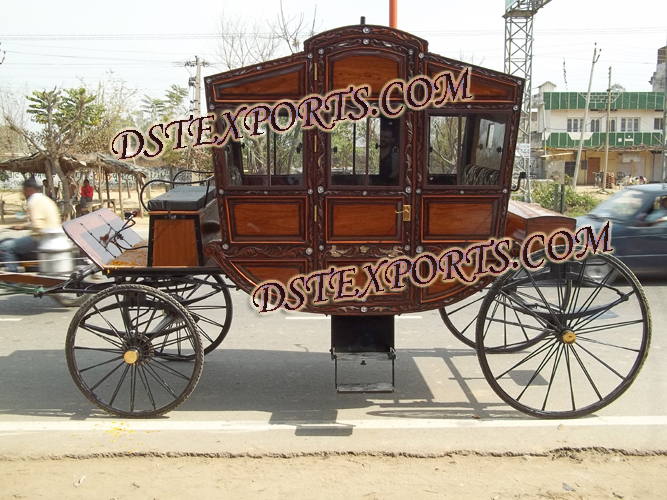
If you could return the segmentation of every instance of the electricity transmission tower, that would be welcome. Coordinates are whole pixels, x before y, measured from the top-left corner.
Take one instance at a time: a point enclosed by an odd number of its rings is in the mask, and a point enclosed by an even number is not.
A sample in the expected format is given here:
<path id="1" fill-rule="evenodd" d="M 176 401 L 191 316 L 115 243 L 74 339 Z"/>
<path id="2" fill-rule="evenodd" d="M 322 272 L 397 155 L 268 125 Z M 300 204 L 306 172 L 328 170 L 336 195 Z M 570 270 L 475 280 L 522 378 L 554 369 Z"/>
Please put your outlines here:
<path id="1" fill-rule="evenodd" d="M 531 132 L 532 84 L 532 56 L 533 34 L 533 19 L 537 11 L 552 0 L 505 0 L 506 10 L 503 16 L 505 20 L 505 39 L 504 72 L 526 79 L 523 97 L 518 140 L 519 150 L 525 154 L 515 156 L 514 172 L 526 172 L 527 181 L 526 185 L 528 198 L 530 198 L 530 179 L 531 163 L 530 154 Z"/>

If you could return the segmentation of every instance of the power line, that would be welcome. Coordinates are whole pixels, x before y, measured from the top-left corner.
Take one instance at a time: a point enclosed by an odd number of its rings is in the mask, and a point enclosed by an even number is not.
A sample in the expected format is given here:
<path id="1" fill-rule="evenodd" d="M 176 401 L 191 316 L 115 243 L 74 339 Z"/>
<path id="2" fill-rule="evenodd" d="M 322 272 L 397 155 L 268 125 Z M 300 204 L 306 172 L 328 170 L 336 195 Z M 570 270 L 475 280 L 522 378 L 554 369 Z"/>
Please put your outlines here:
<path id="1" fill-rule="evenodd" d="M 80 40 L 84 41 L 99 40 L 132 40 L 187 39 L 214 39 L 229 36 L 241 36 L 245 34 L 229 32 L 230 33 L 167 33 L 145 34 L 58 34 L 36 35 L 3 35 L 3 40 L 39 41 L 50 40 Z M 612 34 L 616 35 L 627 34 L 664 34 L 664 27 L 646 27 L 644 28 L 602 28 L 598 29 L 580 28 L 541 30 L 537 32 L 541 35 L 556 35 L 560 36 L 571 35 Z M 421 36 L 442 37 L 481 36 L 503 36 L 503 30 L 493 30 L 459 30 L 437 31 L 413 31 L 413 33 Z M 254 33 L 253 36 L 274 36 L 270 31 L 265 33 Z"/>

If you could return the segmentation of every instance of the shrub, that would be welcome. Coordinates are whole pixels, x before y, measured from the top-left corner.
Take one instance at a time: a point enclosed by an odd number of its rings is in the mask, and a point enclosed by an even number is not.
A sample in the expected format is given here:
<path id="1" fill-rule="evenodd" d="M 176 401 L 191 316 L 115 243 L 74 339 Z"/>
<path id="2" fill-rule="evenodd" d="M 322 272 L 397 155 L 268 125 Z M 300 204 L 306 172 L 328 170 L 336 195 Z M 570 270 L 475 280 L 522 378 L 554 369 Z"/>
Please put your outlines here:
<path id="1" fill-rule="evenodd" d="M 594 196 L 588 193 L 579 193 L 575 191 L 571 184 L 571 179 L 566 175 L 565 184 L 565 207 L 564 214 L 571 216 L 576 216 L 584 214 L 593 209 L 599 202 Z M 553 183 L 534 183 L 532 191 L 532 196 L 535 202 L 544 208 L 554 210 L 554 203 L 555 191 Z"/>

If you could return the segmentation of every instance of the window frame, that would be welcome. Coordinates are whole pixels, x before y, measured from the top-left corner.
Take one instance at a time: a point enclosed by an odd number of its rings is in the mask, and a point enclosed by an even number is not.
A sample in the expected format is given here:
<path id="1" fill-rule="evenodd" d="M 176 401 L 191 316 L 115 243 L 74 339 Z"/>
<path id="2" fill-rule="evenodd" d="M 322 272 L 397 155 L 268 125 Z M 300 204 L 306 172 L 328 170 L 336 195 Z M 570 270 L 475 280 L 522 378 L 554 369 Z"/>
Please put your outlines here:
<path id="1" fill-rule="evenodd" d="M 640 119 L 635 117 L 623 118 L 622 116 L 620 126 L 620 133 L 640 133 Z M 634 125 L 634 130 L 626 130 L 628 124 Z"/>
<path id="2" fill-rule="evenodd" d="M 300 133 L 301 157 L 301 182 L 298 184 L 271 184 L 271 178 L 275 176 L 272 172 L 276 167 L 274 160 L 276 156 L 274 145 L 275 141 L 271 139 L 273 135 L 281 135 L 276 133 L 268 126 L 268 132 L 266 139 L 268 147 L 264 150 L 263 155 L 267 161 L 267 169 L 266 174 L 252 176 L 266 179 L 267 184 L 244 184 L 236 185 L 230 183 L 227 158 L 229 154 L 240 157 L 241 165 L 239 172 L 242 179 L 246 176 L 243 172 L 245 164 L 245 153 L 241 141 L 237 141 L 230 135 L 226 143 L 222 146 L 212 146 L 219 150 L 221 180 L 222 186 L 226 189 L 237 191 L 273 190 L 278 191 L 286 190 L 295 191 L 307 191 L 307 173 L 305 169 L 305 147 L 307 134 L 307 130 L 301 129 Z M 218 123 L 218 127 L 220 131 L 224 130 L 222 123 Z M 229 151 L 228 148 L 238 148 L 235 153 L 233 150 Z M 291 129 L 286 134 L 292 133 Z"/>
<path id="3" fill-rule="evenodd" d="M 510 133 L 512 114 L 511 110 L 498 110 L 480 109 L 476 110 L 460 109 L 436 109 L 428 109 L 424 114 L 424 138 L 425 142 L 423 163 L 425 170 L 422 176 L 420 189 L 437 190 L 462 190 L 467 191 L 471 189 L 489 191 L 502 191 L 505 182 L 506 172 L 507 154 L 510 138 Z M 457 162 L 457 184 L 428 184 L 429 168 L 430 130 L 430 117 L 435 116 L 455 116 L 466 117 L 466 122 L 471 116 L 482 115 L 491 116 L 496 115 L 505 117 L 505 131 L 503 141 L 502 152 L 499 169 L 499 181 L 497 185 L 473 184 L 462 184 L 464 144 L 465 131 L 459 125 L 459 152 Z"/>
<path id="4" fill-rule="evenodd" d="M 405 125 L 405 113 L 400 116 L 393 119 L 398 121 L 398 150 L 399 172 L 397 184 L 387 185 L 371 184 L 369 181 L 370 177 L 368 164 L 364 172 L 364 184 L 334 184 L 332 177 L 333 152 L 332 141 L 332 136 L 333 130 L 324 133 L 325 163 L 326 190 L 329 191 L 384 191 L 402 191 L 405 185 L 406 167 L 404 155 L 405 141 L 404 135 Z M 380 115 L 375 116 L 369 113 L 363 120 L 380 119 L 384 117 Z M 368 100 L 369 107 L 378 107 L 378 101 Z M 356 164 L 356 158 L 353 147 L 353 164 Z M 361 120 L 353 121 L 353 125 L 357 125 Z M 356 112 L 356 109 L 350 109 L 349 112 Z M 362 175 L 356 173 L 352 175 Z"/>

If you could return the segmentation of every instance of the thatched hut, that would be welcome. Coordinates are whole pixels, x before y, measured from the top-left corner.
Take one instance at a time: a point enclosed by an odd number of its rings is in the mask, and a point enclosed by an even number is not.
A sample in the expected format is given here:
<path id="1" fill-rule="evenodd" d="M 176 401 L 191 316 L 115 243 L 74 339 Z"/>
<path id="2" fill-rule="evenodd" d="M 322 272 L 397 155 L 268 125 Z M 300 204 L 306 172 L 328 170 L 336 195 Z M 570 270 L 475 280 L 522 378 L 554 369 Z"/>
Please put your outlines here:
<path id="1" fill-rule="evenodd" d="M 90 153 L 86 154 L 67 154 L 59 157 L 59 163 L 68 181 L 76 187 L 77 193 L 80 187 L 76 177 L 78 172 L 87 172 L 90 176 L 90 183 L 97 192 L 99 204 L 113 205 L 115 210 L 115 202 L 110 193 L 109 182 L 114 176 L 118 183 L 118 190 L 119 208 L 122 216 L 123 210 L 122 194 L 124 175 L 126 181 L 130 178 L 134 178 L 137 194 L 141 190 L 148 175 L 146 169 L 120 161 L 111 156 L 100 153 Z M 40 152 L 27 156 L 0 161 L 0 170 L 22 173 L 23 175 L 38 174 L 44 174 L 50 182 L 51 169 L 46 157 Z M 143 216 L 142 208 L 140 203 L 140 216 Z M 104 183 L 106 188 L 104 194 L 103 187 Z"/>

